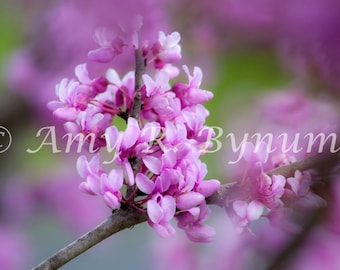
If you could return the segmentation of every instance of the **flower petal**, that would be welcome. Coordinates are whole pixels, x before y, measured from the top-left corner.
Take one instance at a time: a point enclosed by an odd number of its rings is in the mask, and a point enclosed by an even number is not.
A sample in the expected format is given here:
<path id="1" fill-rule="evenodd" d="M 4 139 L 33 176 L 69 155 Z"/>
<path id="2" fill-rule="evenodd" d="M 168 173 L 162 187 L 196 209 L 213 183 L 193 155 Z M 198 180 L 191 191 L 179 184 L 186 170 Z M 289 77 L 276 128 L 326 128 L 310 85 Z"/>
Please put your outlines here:
<path id="1" fill-rule="evenodd" d="M 176 198 L 176 205 L 179 209 L 183 210 L 187 210 L 196 206 L 200 204 L 205 198 L 203 195 L 197 192 L 189 192 L 181 195 Z"/>
<path id="2" fill-rule="evenodd" d="M 148 178 L 145 174 L 139 173 L 138 172 L 135 179 L 137 187 L 143 192 L 147 194 L 151 194 L 153 190 L 155 185 L 153 181 Z"/>
<path id="3" fill-rule="evenodd" d="M 149 219 L 154 223 L 158 223 L 162 220 L 163 216 L 163 211 L 159 204 L 154 200 L 153 201 L 152 199 L 147 202 L 147 211 Z"/>
<path id="4" fill-rule="evenodd" d="M 146 167 L 153 173 L 158 175 L 159 173 L 160 175 L 162 163 L 160 159 L 156 157 L 149 155 L 145 156 L 142 159 Z"/>

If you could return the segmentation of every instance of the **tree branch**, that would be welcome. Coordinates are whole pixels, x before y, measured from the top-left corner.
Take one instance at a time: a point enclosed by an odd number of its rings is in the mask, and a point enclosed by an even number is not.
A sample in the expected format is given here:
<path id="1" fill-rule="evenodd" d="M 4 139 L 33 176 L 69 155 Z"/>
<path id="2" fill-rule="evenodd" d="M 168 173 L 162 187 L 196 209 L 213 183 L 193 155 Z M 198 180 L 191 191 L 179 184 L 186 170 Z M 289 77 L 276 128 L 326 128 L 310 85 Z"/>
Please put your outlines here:
<path id="1" fill-rule="evenodd" d="M 133 109 L 132 107 L 131 117 L 135 118 L 138 122 L 139 118 L 139 114 L 141 109 L 142 103 L 141 88 L 143 84 L 142 76 L 145 72 L 146 62 L 145 64 L 145 59 L 143 56 L 142 46 L 141 44 L 140 37 L 138 43 L 139 41 L 138 47 L 135 51 L 135 95 L 133 103 Z M 140 167 L 140 160 L 138 159 L 134 159 L 134 160 L 130 162 L 133 170 L 135 176 L 139 171 Z M 130 195 L 134 193 L 135 186 L 128 186 L 126 194 L 126 198 L 130 198 Z M 135 198 L 131 198 L 132 201 Z"/>
<path id="2" fill-rule="evenodd" d="M 131 117 L 135 118 L 138 120 L 139 117 L 139 113 L 141 109 L 141 88 L 143 84 L 142 77 L 142 76 L 145 72 L 145 60 L 143 56 L 142 46 L 139 38 L 139 44 L 138 49 L 135 50 L 135 96 L 133 104 L 132 112 L 131 113 Z"/>
<path id="3" fill-rule="evenodd" d="M 294 176 L 296 170 L 303 171 L 305 171 L 311 169 L 319 170 L 323 170 L 325 167 L 330 168 L 334 166 L 334 162 L 340 159 L 340 157 L 338 153 L 330 154 L 332 153 L 322 153 L 317 155 L 309 157 L 293 163 L 279 167 L 270 171 L 266 172 L 266 174 L 270 176 L 275 175 L 281 175 L 287 178 L 290 177 Z"/>
<path id="4" fill-rule="evenodd" d="M 294 176 L 296 170 L 303 171 L 313 169 L 321 171 L 325 168 L 330 168 L 334 166 L 334 163 L 340 159 L 340 155 L 338 153 L 332 154 L 326 153 L 322 153 L 287 165 L 285 165 L 271 170 L 265 173 L 270 176 L 277 175 L 281 175 L 286 178 Z M 226 200 L 228 198 L 232 198 L 233 194 L 237 194 L 241 189 L 237 186 L 238 182 L 233 182 L 222 185 L 219 190 L 208 198 L 207 199 L 207 204 L 214 204 L 223 207 L 225 206 Z"/>
<path id="5" fill-rule="evenodd" d="M 126 209 L 120 209 L 116 211 L 109 217 L 104 221 L 96 227 L 56 253 L 52 256 L 35 267 L 31 270 L 52 270 L 57 269 L 95 245 L 100 242 L 112 235 L 120 231 L 146 221 L 147 219 L 147 215 L 136 210 L 131 208 Z"/>
<path id="6" fill-rule="evenodd" d="M 31 270 L 52 270 L 60 267 L 103 240 L 120 231 L 146 221 L 147 219 L 147 215 L 131 208 L 116 210 L 113 214 L 95 228 L 56 253 L 52 256 Z M 298 170 L 303 171 L 311 169 L 317 169 L 324 168 L 330 164 L 334 164 L 339 158 L 339 154 L 326 155 L 324 154 L 321 154 L 287 165 L 277 168 L 266 173 L 269 175 L 277 175 L 279 174 L 288 177 L 294 176 L 295 171 Z M 237 189 L 237 182 L 233 182 L 221 186 L 218 191 L 207 199 L 207 204 L 214 204 L 224 207 L 227 196 L 232 196 L 234 190 Z"/>

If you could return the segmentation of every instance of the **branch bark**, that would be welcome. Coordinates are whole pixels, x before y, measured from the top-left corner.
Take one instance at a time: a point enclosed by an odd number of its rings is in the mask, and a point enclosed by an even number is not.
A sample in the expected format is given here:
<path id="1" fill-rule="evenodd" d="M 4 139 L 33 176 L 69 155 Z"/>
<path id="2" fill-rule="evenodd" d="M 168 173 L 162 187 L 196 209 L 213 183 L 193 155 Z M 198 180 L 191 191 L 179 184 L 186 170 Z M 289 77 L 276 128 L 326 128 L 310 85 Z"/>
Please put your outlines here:
<path id="1" fill-rule="evenodd" d="M 143 84 L 142 77 L 142 76 L 145 72 L 145 66 L 146 68 L 145 60 L 143 56 L 143 53 L 141 43 L 139 39 L 139 44 L 138 48 L 135 52 L 135 96 L 132 109 L 131 116 L 132 117 L 138 120 L 139 116 L 139 113 L 141 109 L 141 88 Z"/>
<path id="2" fill-rule="evenodd" d="M 87 250 L 110 236 L 120 231 L 138 224 L 147 221 L 147 215 L 129 207 L 128 209 L 120 209 L 116 211 L 109 217 L 95 228 L 59 251 L 49 258 L 31 270 L 52 270 L 57 269 Z M 279 174 L 288 177 L 294 176 L 295 170 L 303 171 L 311 169 L 321 169 L 329 166 L 338 160 L 339 160 L 339 154 L 326 155 L 324 154 L 320 154 L 285 166 L 283 166 L 272 170 L 266 173 L 269 175 L 277 175 Z M 237 188 L 237 182 L 222 185 L 218 191 L 207 199 L 207 203 L 218 205 L 223 207 L 227 197 L 232 195 L 233 190 Z"/>

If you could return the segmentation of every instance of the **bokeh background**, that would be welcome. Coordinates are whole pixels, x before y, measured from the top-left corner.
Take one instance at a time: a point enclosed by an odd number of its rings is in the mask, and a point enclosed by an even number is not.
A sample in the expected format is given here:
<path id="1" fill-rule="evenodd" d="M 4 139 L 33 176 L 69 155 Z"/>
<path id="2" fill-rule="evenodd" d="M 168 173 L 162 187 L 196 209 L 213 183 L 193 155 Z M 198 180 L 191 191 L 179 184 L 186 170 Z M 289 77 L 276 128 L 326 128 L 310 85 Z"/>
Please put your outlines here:
<path id="1" fill-rule="evenodd" d="M 13 137 L 12 147 L 0 155 L 0 268 L 5 270 L 26 269 L 30 268 L 93 227 L 111 213 L 100 199 L 80 193 L 78 186 L 81 181 L 75 167 L 77 154 L 53 153 L 48 146 L 33 154 L 26 153 L 28 148 L 34 149 L 40 144 L 42 137 L 36 138 L 37 130 L 47 126 L 55 126 L 61 149 L 63 129 L 46 107 L 46 103 L 55 97 L 55 84 L 65 77 L 73 77 L 74 65 L 87 61 L 87 50 L 97 48 L 92 36 L 97 27 L 106 26 L 116 29 L 116 21 L 120 16 L 129 18 L 134 12 L 144 15 L 144 36 L 157 37 L 158 31 L 180 31 L 183 59 L 180 64 L 202 67 L 203 73 L 203 89 L 210 89 L 216 97 L 206 105 L 210 112 L 207 125 L 222 127 L 225 134 L 220 138 L 224 148 L 215 153 L 208 154 L 203 158 L 209 169 L 208 178 L 215 178 L 225 182 L 229 181 L 232 169 L 227 162 L 229 144 L 224 135 L 252 125 L 263 119 L 253 118 L 259 110 L 259 101 L 280 91 L 297 91 L 311 99 L 332 101 L 332 108 L 338 105 L 340 69 L 340 4 L 335 0 L 290 0 L 286 1 L 260 0 L 222 0 L 212 1 L 202 0 L 164 1 L 72 0 L 68 1 L 12 0 L 2 0 L 0 8 L 0 124 L 10 130 Z M 252 269 L 262 269 L 263 258 L 246 249 L 246 244 L 238 239 L 228 219 L 221 218 L 224 212 L 216 207 L 210 223 L 216 225 L 219 237 L 210 244 L 190 244 L 180 232 L 175 240 L 162 240 L 145 223 L 115 235 L 63 267 L 63 269 L 175 269 L 208 269 L 236 269 L 243 270 L 242 261 L 256 261 Z M 133 67 L 131 63 L 118 59 L 112 63 L 122 74 Z M 99 74 L 108 67 L 92 63 L 90 69 L 93 75 Z"/>

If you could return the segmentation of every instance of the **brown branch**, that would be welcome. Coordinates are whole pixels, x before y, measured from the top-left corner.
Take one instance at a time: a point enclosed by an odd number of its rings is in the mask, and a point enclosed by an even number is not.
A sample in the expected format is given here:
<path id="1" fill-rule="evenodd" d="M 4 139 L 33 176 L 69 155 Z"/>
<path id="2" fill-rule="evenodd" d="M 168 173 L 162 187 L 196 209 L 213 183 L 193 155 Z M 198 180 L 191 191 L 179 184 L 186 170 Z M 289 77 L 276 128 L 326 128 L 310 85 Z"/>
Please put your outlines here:
<path id="1" fill-rule="evenodd" d="M 146 221 L 147 219 L 147 215 L 129 207 L 128 209 L 120 209 L 116 211 L 108 218 L 98 226 L 64 248 L 59 251 L 51 257 L 40 264 L 31 270 L 49 270 L 56 269 L 60 267 L 103 240 L 120 231 Z M 294 176 L 295 170 L 305 171 L 304 170 L 323 168 L 327 165 L 339 159 L 339 155 L 334 155 L 326 156 L 320 153 L 319 155 L 309 158 L 269 171 L 268 174 L 273 175 L 280 174 L 286 177 Z M 238 188 L 236 182 L 222 185 L 218 191 L 207 199 L 207 204 L 214 204 L 224 207 L 227 196 L 232 196 L 234 190 Z"/>
<path id="2" fill-rule="evenodd" d="M 116 211 L 109 217 L 104 221 L 96 227 L 67 246 L 60 250 L 52 256 L 35 267 L 31 270 L 52 270 L 57 269 L 95 245 L 100 242 L 112 235 L 120 231 L 146 221 L 147 219 L 147 215 L 136 210 L 131 208 L 126 209 L 120 209 Z"/>
<path id="3" fill-rule="evenodd" d="M 325 167 L 332 167 L 333 162 L 334 162 L 340 158 L 339 154 L 335 153 L 334 154 L 326 153 L 322 153 L 317 155 L 309 157 L 293 163 L 279 167 L 270 171 L 266 172 L 266 174 L 270 176 L 275 175 L 282 175 L 287 178 L 290 177 L 294 176 L 296 170 L 303 171 L 305 171 L 311 169 L 321 170 Z"/>
<path id="4" fill-rule="evenodd" d="M 141 42 L 139 37 L 139 42 L 138 47 L 135 51 L 135 95 L 133 103 L 133 109 L 132 107 L 131 117 L 135 118 L 135 119 L 139 120 L 139 115 L 142 105 L 142 99 L 141 88 L 143 84 L 142 76 L 145 72 L 145 66 L 146 68 L 145 59 L 143 56 L 143 54 Z M 134 160 L 130 162 L 133 170 L 135 176 L 139 171 L 140 167 L 140 163 L 141 163 L 139 159 L 134 159 Z M 132 200 L 135 198 L 130 198 L 130 195 L 134 193 L 135 186 L 128 186 L 126 194 L 126 197 L 131 199 Z"/>
<path id="5" fill-rule="evenodd" d="M 142 77 L 142 76 L 145 72 L 145 67 L 146 67 L 142 49 L 141 43 L 139 40 L 139 45 L 137 49 L 135 51 L 135 94 L 132 111 L 131 113 L 131 117 L 136 118 L 138 121 L 139 115 L 139 113 L 141 109 L 141 88 L 143 84 Z"/>

